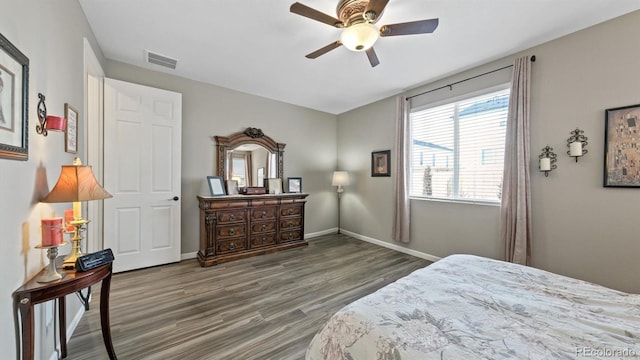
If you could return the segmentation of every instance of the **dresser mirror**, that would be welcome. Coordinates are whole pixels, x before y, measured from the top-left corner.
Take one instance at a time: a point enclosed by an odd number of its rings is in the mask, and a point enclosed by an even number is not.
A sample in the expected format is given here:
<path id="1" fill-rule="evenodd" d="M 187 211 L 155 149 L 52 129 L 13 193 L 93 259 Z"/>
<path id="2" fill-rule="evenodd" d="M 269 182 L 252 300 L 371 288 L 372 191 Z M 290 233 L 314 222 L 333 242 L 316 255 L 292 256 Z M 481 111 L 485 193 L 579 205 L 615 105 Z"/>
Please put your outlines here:
<path id="1" fill-rule="evenodd" d="M 216 167 L 218 175 L 224 179 L 237 181 L 239 188 L 250 187 L 264 187 L 268 178 L 278 178 L 283 179 L 283 155 L 285 144 L 276 142 L 270 137 L 264 134 L 261 129 L 253 128 L 247 128 L 246 130 L 227 136 L 215 136 L 216 146 Z"/>

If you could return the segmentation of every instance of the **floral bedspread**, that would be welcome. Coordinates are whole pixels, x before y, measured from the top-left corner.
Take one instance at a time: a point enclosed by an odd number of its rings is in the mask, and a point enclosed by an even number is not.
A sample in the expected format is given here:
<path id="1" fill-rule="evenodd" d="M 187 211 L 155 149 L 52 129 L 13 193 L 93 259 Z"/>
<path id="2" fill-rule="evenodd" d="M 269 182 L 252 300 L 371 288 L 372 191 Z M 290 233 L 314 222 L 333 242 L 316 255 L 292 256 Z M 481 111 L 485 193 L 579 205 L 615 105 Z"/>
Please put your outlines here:
<path id="1" fill-rule="evenodd" d="M 333 359 L 357 360 L 494 359 L 569 359 L 600 358 L 615 359 L 640 358 L 640 295 L 625 293 L 537 269 L 470 255 L 451 255 L 348 305 L 335 314 L 320 332 L 316 334 L 307 350 L 306 360 Z"/>

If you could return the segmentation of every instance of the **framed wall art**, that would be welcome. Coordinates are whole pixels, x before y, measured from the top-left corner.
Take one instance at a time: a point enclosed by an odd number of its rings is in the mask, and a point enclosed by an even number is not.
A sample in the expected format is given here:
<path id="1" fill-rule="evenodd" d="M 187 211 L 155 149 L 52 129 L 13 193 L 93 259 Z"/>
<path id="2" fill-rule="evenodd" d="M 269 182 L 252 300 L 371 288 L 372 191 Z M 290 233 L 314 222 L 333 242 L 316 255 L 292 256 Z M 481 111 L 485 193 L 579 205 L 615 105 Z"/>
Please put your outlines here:
<path id="1" fill-rule="evenodd" d="M 608 109 L 605 110 L 605 148 L 604 171 L 604 187 L 640 187 L 640 104 L 628 106 Z"/>
<path id="2" fill-rule="evenodd" d="M 372 152 L 371 159 L 371 177 L 390 177 L 390 150 L 386 150 L 384 151 L 378 151 Z"/>
<path id="3" fill-rule="evenodd" d="M 77 134 L 78 126 L 78 111 L 66 102 L 65 105 L 65 116 L 66 120 L 65 141 L 65 152 L 72 153 L 76 154 L 77 152 L 78 132 Z"/>
<path id="4" fill-rule="evenodd" d="M 207 178 L 211 195 L 212 196 L 222 196 L 226 195 L 225 189 L 224 182 L 223 178 L 220 176 L 207 176 Z"/>
<path id="5" fill-rule="evenodd" d="M 0 33 L 0 158 L 26 161 L 28 157 L 28 85 L 29 59 Z"/>

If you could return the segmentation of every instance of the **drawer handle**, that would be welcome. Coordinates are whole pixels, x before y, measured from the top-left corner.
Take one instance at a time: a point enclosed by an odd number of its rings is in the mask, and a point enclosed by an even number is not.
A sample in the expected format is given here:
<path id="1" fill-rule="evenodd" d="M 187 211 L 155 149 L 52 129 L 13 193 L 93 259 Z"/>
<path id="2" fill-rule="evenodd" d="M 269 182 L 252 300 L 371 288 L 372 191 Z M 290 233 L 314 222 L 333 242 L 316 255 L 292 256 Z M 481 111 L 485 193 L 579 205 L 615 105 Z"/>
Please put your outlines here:
<path id="1" fill-rule="evenodd" d="M 267 227 L 265 223 L 264 225 L 263 223 L 262 228 L 263 231 L 266 230 Z"/>
<path id="2" fill-rule="evenodd" d="M 235 218 L 234 214 L 231 214 L 229 218 L 231 219 L 229 220 L 233 220 L 231 221 L 235 220 Z"/>
<path id="3" fill-rule="evenodd" d="M 229 230 L 229 234 L 232 235 L 236 234 L 235 233 L 235 229 L 233 228 L 232 228 Z"/>
<path id="4" fill-rule="evenodd" d="M 230 243 L 229 248 L 231 251 L 235 250 L 235 245 L 234 243 Z"/>
<path id="5" fill-rule="evenodd" d="M 261 217 L 264 218 L 266 217 L 266 212 L 264 211 L 262 211 Z"/>
<path id="6" fill-rule="evenodd" d="M 291 215 L 295 212 L 294 211 L 293 209 L 289 209 L 288 211 L 289 215 Z"/>
<path id="7" fill-rule="evenodd" d="M 266 240 L 266 237 L 262 237 L 262 244 L 264 244 Z"/>

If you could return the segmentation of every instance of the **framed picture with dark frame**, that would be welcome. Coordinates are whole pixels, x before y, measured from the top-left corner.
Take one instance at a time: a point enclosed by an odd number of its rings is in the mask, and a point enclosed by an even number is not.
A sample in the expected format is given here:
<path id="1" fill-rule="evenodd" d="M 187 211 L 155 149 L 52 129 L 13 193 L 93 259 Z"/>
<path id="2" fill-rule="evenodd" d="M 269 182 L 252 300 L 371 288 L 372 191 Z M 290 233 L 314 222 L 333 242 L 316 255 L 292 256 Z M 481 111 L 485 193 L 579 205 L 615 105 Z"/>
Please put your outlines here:
<path id="1" fill-rule="evenodd" d="M 0 158 L 27 161 L 28 157 L 28 84 L 29 62 L 28 58 L 13 45 L 10 41 L 0 34 Z"/>
<path id="2" fill-rule="evenodd" d="M 66 102 L 64 108 L 66 121 L 65 138 L 65 152 L 77 154 L 77 149 L 78 135 L 77 131 L 78 127 L 78 111 Z"/>
<path id="3" fill-rule="evenodd" d="M 220 176 L 207 176 L 208 183 L 211 194 L 211 196 L 222 196 L 226 195 L 225 189 L 224 182 L 223 178 Z"/>
<path id="4" fill-rule="evenodd" d="M 605 109 L 605 140 L 604 179 L 604 187 L 640 187 L 640 104 L 615 108 Z"/>
<path id="5" fill-rule="evenodd" d="M 390 163 L 390 150 L 386 150 L 382 151 L 376 151 L 372 152 L 371 157 L 371 177 L 389 177 L 391 168 Z"/>
<path id="6" fill-rule="evenodd" d="M 288 178 L 287 179 L 287 193 L 301 193 L 302 191 L 302 178 L 300 177 L 290 177 Z"/>

